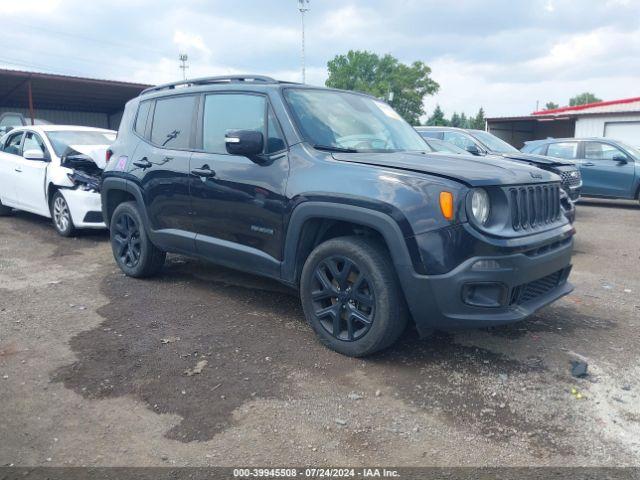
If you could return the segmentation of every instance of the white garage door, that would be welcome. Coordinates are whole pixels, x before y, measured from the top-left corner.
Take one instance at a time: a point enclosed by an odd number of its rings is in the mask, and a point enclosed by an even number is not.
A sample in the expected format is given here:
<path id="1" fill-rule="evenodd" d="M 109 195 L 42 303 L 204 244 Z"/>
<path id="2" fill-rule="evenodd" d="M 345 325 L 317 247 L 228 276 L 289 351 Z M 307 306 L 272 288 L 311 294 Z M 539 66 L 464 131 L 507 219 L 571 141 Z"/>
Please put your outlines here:
<path id="1" fill-rule="evenodd" d="M 622 141 L 634 146 L 640 146 L 640 122 L 636 121 L 637 122 L 609 122 L 605 124 L 604 136 L 614 139 Z"/>

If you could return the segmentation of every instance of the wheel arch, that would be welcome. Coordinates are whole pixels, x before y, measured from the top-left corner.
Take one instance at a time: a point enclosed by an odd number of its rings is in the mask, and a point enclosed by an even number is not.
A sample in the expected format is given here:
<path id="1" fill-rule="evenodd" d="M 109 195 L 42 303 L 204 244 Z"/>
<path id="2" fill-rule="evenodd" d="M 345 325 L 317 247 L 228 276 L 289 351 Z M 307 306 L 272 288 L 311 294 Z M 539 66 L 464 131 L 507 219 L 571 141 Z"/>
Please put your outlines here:
<path id="1" fill-rule="evenodd" d="M 127 180 L 119 178 L 104 178 L 101 191 L 103 217 L 108 229 L 114 210 L 122 203 L 132 201 L 142 205 L 142 198 L 141 193 L 131 186 Z M 143 213 L 143 220 L 146 220 Z"/>
<path id="2" fill-rule="evenodd" d="M 396 268 L 402 266 L 416 265 L 412 258 L 411 249 L 400 226 L 396 220 L 387 214 L 370 208 L 347 204 L 341 204 L 325 202 L 305 202 L 294 209 L 288 225 L 283 255 L 282 274 L 283 281 L 293 285 L 298 284 L 302 267 L 308 256 L 315 247 L 323 241 L 341 236 L 357 234 L 374 237 L 380 240 L 389 253 Z M 416 244 L 414 253 L 418 253 Z"/>

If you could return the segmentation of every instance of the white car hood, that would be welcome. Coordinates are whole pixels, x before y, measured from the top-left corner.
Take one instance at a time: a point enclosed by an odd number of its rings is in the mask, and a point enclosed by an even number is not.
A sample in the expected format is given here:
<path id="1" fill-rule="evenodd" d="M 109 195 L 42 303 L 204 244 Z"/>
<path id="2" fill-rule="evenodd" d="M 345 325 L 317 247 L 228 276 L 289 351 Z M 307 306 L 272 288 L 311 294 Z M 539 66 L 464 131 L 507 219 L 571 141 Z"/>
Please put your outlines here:
<path id="1" fill-rule="evenodd" d="M 103 170 L 106 166 L 106 151 L 110 145 L 70 145 L 70 147 L 80 153 L 89 157 L 99 168 Z"/>

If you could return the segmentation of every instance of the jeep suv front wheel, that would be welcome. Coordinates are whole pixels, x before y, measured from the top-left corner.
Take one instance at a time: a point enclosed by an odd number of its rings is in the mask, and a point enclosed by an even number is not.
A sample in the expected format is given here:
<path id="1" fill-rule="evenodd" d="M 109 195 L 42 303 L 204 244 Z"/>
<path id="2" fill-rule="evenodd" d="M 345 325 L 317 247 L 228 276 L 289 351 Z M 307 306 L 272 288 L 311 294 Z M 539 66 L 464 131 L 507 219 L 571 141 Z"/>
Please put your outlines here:
<path id="1" fill-rule="evenodd" d="M 126 202 L 119 205 L 113 213 L 110 224 L 110 235 L 113 254 L 117 264 L 126 275 L 138 278 L 148 277 L 154 275 L 162 268 L 167 253 L 160 250 L 150 241 L 143 224 L 141 216 L 135 202 Z"/>
<path id="2" fill-rule="evenodd" d="M 392 263 L 386 250 L 374 240 L 355 236 L 338 238 L 326 241 L 314 249 L 306 261 L 302 273 L 300 287 L 303 309 L 307 319 L 322 342 L 331 349 L 349 356 L 359 357 L 368 355 L 388 347 L 399 338 L 407 324 L 407 310 L 402 292 Z"/>

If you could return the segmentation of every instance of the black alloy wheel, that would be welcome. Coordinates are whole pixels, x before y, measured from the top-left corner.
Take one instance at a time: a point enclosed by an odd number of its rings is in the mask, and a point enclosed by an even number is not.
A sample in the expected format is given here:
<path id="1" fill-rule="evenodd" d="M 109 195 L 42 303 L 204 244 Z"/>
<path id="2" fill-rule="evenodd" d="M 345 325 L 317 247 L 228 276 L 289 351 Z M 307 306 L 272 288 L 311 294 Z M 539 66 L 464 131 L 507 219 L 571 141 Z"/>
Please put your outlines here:
<path id="1" fill-rule="evenodd" d="M 336 339 L 344 341 L 355 341 L 367 334 L 373 324 L 375 313 L 375 293 L 370 282 L 366 276 L 351 259 L 337 254 L 317 264 L 314 274 L 311 294 L 313 301 L 314 313 L 325 330 Z"/>

